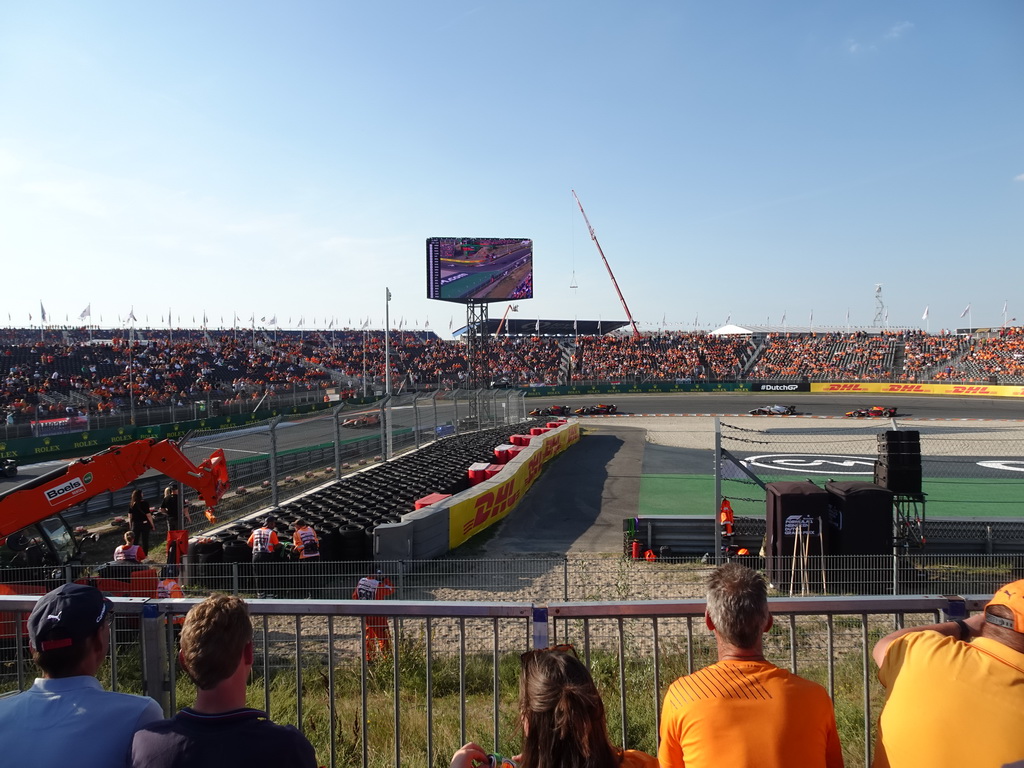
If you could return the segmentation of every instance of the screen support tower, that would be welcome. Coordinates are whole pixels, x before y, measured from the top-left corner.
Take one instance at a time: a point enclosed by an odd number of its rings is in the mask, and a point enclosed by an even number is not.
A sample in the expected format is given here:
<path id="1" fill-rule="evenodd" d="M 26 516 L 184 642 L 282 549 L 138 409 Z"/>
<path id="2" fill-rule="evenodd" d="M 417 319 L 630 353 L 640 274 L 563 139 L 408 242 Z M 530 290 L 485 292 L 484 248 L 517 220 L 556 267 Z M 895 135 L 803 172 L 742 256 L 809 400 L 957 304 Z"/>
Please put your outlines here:
<path id="1" fill-rule="evenodd" d="M 609 274 L 611 281 L 626 314 L 629 323 L 632 329 L 634 337 L 639 337 L 640 333 L 618 285 L 615 277 L 596 236 L 595 232 L 588 219 L 581 202 L 573 189 L 572 194 L 575 199 L 587 226 L 590 235 L 596 246 L 600 256 Z"/>
<path id="2" fill-rule="evenodd" d="M 485 381 L 487 368 L 486 353 L 487 330 L 488 324 L 488 303 L 470 300 L 467 304 L 466 333 L 466 358 L 469 366 L 467 384 L 468 388 L 486 388 L 489 382 Z"/>

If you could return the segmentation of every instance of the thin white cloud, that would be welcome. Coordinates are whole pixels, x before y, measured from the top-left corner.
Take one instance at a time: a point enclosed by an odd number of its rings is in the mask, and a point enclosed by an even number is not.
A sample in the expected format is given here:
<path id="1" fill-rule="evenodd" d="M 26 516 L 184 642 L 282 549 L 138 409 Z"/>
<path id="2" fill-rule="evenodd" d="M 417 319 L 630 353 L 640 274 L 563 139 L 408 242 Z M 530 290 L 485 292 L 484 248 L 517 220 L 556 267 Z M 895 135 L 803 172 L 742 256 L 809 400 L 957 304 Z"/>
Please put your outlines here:
<path id="1" fill-rule="evenodd" d="M 913 23 L 906 21 L 902 21 L 893 25 L 883 33 L 878 42 L 864 42 L 851 38 L 847 39 L 844 46 L 849 54 L 854 55 L 877 51 L 880 44 L 895 43 L 908 34 L 914 27 Z"/>
<path id="2" fill-rule="evenodd" d="M 885 37 L 888 40 L 898 40 L 914 28 L 914 23 L 903 21 L 894 25 L 886 32 Z"/>
<path id="3" fill-rule="evenodd" d="M 1014 181 L 1019 182 L 1024 182 L 1024 173 L 1022 173 L 1014 177 Z"/>

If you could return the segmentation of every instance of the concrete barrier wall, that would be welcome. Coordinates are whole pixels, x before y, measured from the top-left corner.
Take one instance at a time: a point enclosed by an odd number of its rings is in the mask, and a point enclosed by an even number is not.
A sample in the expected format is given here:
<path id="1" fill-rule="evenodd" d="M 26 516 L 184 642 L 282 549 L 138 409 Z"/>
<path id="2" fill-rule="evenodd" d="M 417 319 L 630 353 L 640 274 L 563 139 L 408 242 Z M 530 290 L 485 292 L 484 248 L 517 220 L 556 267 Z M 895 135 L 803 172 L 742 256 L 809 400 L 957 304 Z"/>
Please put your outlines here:
<path id="1" fill-rule="evenodd" d="M 564 425 L 532 438 L 531 442 L 495 476 L 462 492 L 429 507 L 404 515 L 400 523 L 379 525 L 374 529 L 373 557 L 379 560 L 430 559 L 444 554 L 502 519 L 513 510 L 539 475 L 546 463 L 580 439 L 579 421 L 573 420 Z"/>

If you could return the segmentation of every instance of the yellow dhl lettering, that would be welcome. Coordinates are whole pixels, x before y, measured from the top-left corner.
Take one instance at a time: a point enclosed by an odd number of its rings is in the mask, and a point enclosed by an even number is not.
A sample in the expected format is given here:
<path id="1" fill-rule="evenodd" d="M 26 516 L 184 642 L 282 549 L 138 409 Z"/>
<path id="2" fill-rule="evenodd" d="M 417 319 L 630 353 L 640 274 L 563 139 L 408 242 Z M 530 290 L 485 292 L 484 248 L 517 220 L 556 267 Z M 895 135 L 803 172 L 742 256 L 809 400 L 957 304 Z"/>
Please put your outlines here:
<path id="1" fill-rule="evenodd" d="M 498 517 L 512 508 L 518 499 L 518 493 L 512 480 L 503 484 L 493 492 L 487 492 L 476 499 L 475 504 L 476 513 L 473 519 L 464 524 L 463 533 L 465 534 L 485 524 L 488 519 Z"/>

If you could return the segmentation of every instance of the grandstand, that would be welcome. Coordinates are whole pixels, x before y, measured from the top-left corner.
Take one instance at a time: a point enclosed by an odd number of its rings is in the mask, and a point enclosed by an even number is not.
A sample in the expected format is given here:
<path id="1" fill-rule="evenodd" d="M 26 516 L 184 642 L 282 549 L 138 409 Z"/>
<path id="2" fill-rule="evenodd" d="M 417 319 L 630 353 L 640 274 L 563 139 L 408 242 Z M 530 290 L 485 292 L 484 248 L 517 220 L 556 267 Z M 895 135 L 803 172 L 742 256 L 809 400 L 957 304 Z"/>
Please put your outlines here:
<path id="1" fill-rule="evenodd" d="M 1020 327 L 977 329 L 957 334 L 863 328 L 840 330 L 761 326 L 728 326 L 712 332 L 663 331 L 633 336 L 621 333 L 622 322 L 534 320 L 510 322 L 501 337 L 484 336 L 475 377 L 460 336 L 448 341 L 429 331 L 391 332 L 391 376 L 399 392 L 459 389 L 474 380 L 510 387 L 663 381 L 723 382 L 738 381 L 835 381 L 1024 383 L 1024 333 Z M 200 402 L 212 408 L 290 394 L 319 398 L 329 387 L 353 394 L 378 390 L 385 377 L 385 332 L 378 330 L 272 331 L 258 330 L 48 328 L 0 330 L 4 377 L 0 401 L 10 437 L 18 435 L 17 425 L 74 414 L 98 416 L 158 407 L 185 407 Z"/>

